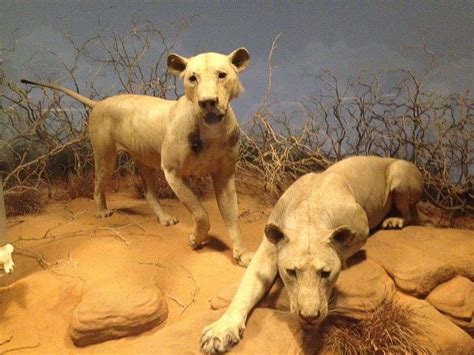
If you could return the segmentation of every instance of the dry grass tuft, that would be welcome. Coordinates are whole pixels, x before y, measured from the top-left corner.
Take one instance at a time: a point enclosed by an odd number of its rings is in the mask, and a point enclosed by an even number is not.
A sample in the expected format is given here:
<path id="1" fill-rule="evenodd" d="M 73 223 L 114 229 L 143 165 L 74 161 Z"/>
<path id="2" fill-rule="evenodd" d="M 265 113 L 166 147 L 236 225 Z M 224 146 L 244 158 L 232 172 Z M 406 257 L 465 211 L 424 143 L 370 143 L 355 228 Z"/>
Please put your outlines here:
<path id="1" fill-rule="evenodd" d="M 7 217 L 11 217 L 18 216 L 40 212 L 43 208 L 43 202 L 42 197 L 39 191 L 31 189 L 19 192 L 12 192 L 4 195 L 5 209 Z"/>
<path id="2" fill-rule="evenodd" d="M 91 172 L 75 175 L 69 175 L 68 180 L 68 184 L 66 189 L 68 196 L 72 199 L 83 197 L 86 198 L 93 198 L 94 188 L 94 174 Z"/>
<path id="3" fill-rule="evenodd" d="M 421 334 L 419 330 L 420 328 L 414 320 L 413 311 L 409 308 L 396 303 L 392 301 L 388 301 L 369 315 L 367 319 L 357 320 L 340 317 L 329 318 L 321 331 L 322 343 L 322 348 L 326 353 L 341 354 L 429 354 L 430 350 L 420 344 L 418 338 Z"/>
<path id="4" fill-rule="evenodd" d="M 174 193 L 167 182 L 162 171 L 158 171 L 157 174 L 157 189 L 156 193 L 158 198 L 167 199 L 177 199 Z M 195 193 L 201 198 L 207 190 L 207 182 L 205 178 L 187 178 L 186 180 L 191 189 Z M 144 198 L 144 186 L 142 180 L 139 176 L 134 177 L 133 188 L 135 192 L 136 197 L 141 199 Z"/>

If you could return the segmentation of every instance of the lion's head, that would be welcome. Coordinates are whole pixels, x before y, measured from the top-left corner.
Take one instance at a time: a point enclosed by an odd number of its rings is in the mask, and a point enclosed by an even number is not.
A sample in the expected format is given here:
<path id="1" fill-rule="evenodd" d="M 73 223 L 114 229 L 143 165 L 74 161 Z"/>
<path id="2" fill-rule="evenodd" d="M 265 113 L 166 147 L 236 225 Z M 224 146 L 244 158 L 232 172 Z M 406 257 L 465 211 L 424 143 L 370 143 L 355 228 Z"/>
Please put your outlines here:
<path id="1" fill-rule="evenodd" d="M 327 317 L 329 300 L 332 289 L 348 256 L 347 252 L 352 252 L 355 234 L 350 228 L 344 226 L 333 229 L 326 229 L 313 227 L 306 225 L 302 228 L 295 228 L 290 225 L 278 226 L 272 223 L 268 223 L 265 228 L 265 237 L 277 247 L 277 262 L 279 274 L 285 286 L 289 297 L 291 312 L 295 314 L 303 328 L 315 328 Z"/>
<path id="2" fill-rule="evenodd" d="M 221 122 L 228 110 L 230 101 L 242 92 L 243 88 L 238 77 L 238 73 L 242 71 L 247 67 L 249 60 L 249 52 L 244 48 L 240 48 L 227 55 L 212 53 L 203 53 L 190 58 L 186 58 L 175 54 L 170 54 L 167 61 L 168 69 L 175 75 L 182 78 L 184 82 L 185 95 L 193 104 L 194 110 L 206 125 L 215 125 Z"/>

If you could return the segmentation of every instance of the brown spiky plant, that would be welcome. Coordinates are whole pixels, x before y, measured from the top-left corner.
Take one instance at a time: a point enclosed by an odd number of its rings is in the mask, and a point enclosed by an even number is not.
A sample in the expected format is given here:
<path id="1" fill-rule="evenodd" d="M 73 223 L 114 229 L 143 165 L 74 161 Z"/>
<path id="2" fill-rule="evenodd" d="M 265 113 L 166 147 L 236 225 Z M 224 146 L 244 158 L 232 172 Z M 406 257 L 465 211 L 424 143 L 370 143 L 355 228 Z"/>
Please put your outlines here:
<path id="1" fill-rule="evenodd" d="M 354 354 L 431 354 L 430 350 L 424 345 L 420 344 L 421 328 L 416 322 L 413 310 L 392 300 L 388 300 L 372 312 L 368 313 L 366 318 L 358 320 L 337 316 L 329 317 L 321 330 L 321 335 L 322 341 L 321 352 L 325 354 L 346 354 L 350 355 Z"/>
<path id="2" fill-rule="evenodd" d="M 21 216 L 23 215 L 41 212 L 43 208 L 43 202 L 41 194 L 37 190 L 33 189 L 28 189 L 23 191 L 12 192 L 5 194 L 4 198 L 5 204 L 5 210 L 7 217 Z"/>

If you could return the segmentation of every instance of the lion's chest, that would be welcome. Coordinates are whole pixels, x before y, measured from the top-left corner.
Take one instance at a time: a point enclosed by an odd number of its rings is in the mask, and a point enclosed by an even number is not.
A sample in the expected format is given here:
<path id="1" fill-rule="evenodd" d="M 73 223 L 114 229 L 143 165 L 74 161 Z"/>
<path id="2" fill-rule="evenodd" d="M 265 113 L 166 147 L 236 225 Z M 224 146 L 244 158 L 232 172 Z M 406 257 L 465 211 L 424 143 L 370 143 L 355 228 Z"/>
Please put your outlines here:
<path id="1" fill-rule="evenodd" d="M 198 132 L 191 132 L 187 138 L 187 149 L 186 156 L 183 162 L 182 169 L 182 174 L 186 176 L 204 176 L 223 167 L 223 165 L 236 164 L 238 153 L 238 145 L 240 132 L 237 126 L 232 132 L 223 135 L 219 137 L 207 137 L 203 136 Z"/>

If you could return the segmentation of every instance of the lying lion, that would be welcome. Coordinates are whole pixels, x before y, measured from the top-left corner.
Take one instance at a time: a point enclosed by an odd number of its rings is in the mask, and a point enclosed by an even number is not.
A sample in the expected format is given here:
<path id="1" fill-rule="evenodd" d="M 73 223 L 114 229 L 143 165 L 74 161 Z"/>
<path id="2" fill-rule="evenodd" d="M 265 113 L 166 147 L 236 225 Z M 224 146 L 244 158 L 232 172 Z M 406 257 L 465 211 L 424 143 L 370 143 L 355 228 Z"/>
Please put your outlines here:
<path id="1" fill-rule="evenodd" d="M 156 196 L 155 170 L 163 169 L 168 184 L 194 217 L 194 229 L 190 237 L 190 245 L 197 248 L 206 237 L 210 228 L 208 213 L 185 181 L 186 176 L 211 176 L 216 192 L 217 203 L 233 243 L 233 255 L 240 265 L 246 266 L 252 255 L 243 247 L 238 221 L 238 211 L 234 177 L 235 164 L 238 158 L 240 129 L 235 115 L 229 103 L 244 90 L 237 75 L 248 66 L 249 54 L 245 48 L 240 48 L 227 55 L 207 53 L 188 58 L 173 54 L 168 55 L 167 65 L 171 72 L 184 80 L 185 95 L 175 101 L 140 95 L 118 95 L 99 101 L 94 101 L 61 86 L 23 80 L 21 82 L 59 90 L 92 109 L 89 116 L 89 130 L 95 161 L 95 187 L 94 198 L 98 217 L 109 217 L 113 212 L 106 207 L 105 187 L 113 172 L 118 150 L 125 150 L 132 157 L 145 184 L 145 196 L 161 224 L 169 226 L 178 223 L 177 219 L 167 214 L 163 209 Z"/>
<path id="2" fill-rule="evenodd" d="M 201 340 L 201 349 L 205 352 L 225 352 L 238 343 L 243 332 L 248 314 L 271 286 L 278 272 L 289 295 L 291 312 L 297 317 L 303 329 L 313 329 L 318 327 L 328 314 L 328 301 L 333 287 L 346 260 L 360 249 L 365 243 L 370 230 L 380 225 L 384 228 L 402 228 L 406 225 L 423 222 L 416 206 L 422 194 L 422 176 L 414 164 L 401 160 L 369 156 L 348 158 L 335 164 L 322 173 L 310 173 L 300 178 L 284 193 L 275 206 L 265 227 L 265 235 L 241 282 L 237 292 L 228 308 L 221 318 L 204 329 Z M 392 209 L 399 215 L 388 217 Z"/>

